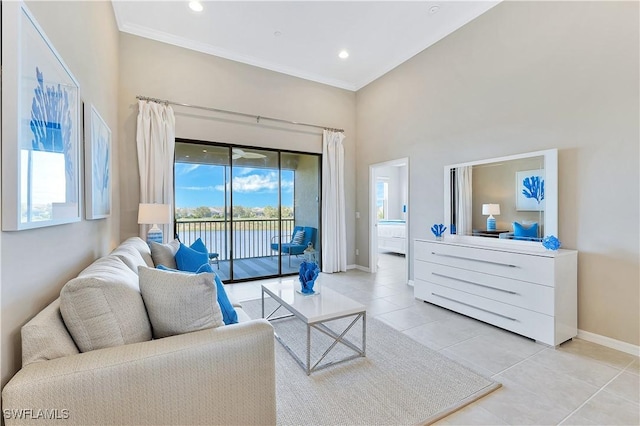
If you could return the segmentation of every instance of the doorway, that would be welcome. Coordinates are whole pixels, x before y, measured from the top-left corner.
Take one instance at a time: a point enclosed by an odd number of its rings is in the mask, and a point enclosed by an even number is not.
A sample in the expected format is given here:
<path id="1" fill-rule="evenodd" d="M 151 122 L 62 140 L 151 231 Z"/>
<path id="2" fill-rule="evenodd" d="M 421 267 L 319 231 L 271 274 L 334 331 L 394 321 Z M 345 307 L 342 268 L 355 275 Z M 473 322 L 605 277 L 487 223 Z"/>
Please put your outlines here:
<path id="1" fill-rule="evenodd" d="M 408 157 L 370 165 L 369 176 L 370 195 L 369 200 L 370 224 L 369 231 L 370 251 L 369 255 L 370 272 L 375 273 L 391 264 L 403 263 L 402 270 L 408 275 L 409 228 L 409 162 Z"/>

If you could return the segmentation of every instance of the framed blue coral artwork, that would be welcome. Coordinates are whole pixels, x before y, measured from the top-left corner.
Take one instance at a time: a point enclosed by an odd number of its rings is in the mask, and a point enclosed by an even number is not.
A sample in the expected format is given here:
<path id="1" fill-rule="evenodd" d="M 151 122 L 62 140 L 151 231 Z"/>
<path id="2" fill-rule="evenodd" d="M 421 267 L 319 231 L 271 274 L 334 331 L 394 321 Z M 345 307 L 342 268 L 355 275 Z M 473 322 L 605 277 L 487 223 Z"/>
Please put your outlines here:
<path id="1" fill-rule="evenodd" d="M 111 210 L 111 131 L 94 106 L 86 103 L 85 108 L 85 211 L 86 219 L 102 219 L 110 216 Z"/>
<path id="2" fill-rule="evenodd" d="M 545 176 L 543 168 L 538 170 L 520 171 L 516 172 L 516 210 L 523 211 L 544 211 L 545 207 Z"/>
<path id="3" fill-rule="evenodd" d="M 14 231 L 81 221 L 80 163 L 81 157 L 80 135 L 81 123 L 80 85 L 23 2 L 2 2 L 2 62 L 3 66 L 2 93 L 2 230 Z"/>

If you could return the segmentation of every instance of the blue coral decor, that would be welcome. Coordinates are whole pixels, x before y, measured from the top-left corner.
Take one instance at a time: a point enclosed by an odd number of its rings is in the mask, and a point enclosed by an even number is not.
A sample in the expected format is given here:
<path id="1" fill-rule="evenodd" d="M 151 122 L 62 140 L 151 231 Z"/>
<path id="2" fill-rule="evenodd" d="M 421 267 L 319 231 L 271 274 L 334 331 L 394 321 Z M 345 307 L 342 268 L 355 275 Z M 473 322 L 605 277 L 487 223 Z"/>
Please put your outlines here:
<path id="1" fill-rule="evenodd" d="M 441 238 L 446 230 L 448 228 L 442 224 L 434 224 L 431 228 L 431 232 L 433 233 L 436 238 Z"/>
<path id="2" fill-rule="evenodd" d="M 299 273 L 299 278 L 301 285 L 301 293 L 309 295 L 316 293 L 313 288 L 320 271 L 317 263 L 313 262 L 303 261 L 300 266 Z"/>
<path id="3" fill-rule="evenodd" d="M 547 236 L 542 239 L 542 244 L 546 249 L 551 250 L 558 250 L 561 246 L 561 242 L 555 236 L 551 235 Z"/>

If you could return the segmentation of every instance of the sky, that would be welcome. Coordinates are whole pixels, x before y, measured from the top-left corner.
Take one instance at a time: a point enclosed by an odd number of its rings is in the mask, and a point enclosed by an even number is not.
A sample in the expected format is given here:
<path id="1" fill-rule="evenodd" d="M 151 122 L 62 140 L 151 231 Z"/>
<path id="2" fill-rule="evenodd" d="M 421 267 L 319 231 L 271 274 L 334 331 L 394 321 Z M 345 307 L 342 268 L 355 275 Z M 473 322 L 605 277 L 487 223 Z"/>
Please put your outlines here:
<path id="1" fill-rule="evenodd" d="M 175 162 L 175 195 L 177 208 L 185 208 L 205 206 L 210 207 L 217 207 L 224 206 L 224 173 L 230 169 L 224 166 L 184 163 Z M 274 169 L 266 169 L 233 167 L 234 206 L 252 207 L 277 206 L 278 202 L 278 171 Z M 293 170 L 282 170 L 282 205 L 293 207 Z"/>

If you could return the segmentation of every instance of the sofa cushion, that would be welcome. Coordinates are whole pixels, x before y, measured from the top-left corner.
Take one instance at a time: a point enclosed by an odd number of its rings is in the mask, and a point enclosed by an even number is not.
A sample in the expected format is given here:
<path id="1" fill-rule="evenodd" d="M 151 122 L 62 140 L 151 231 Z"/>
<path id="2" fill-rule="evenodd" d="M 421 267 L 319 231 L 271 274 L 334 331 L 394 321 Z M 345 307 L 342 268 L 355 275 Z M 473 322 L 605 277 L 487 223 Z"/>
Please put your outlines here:
<path id="1" fill-rule="evenodd" d="M 222 313 L 217 301 L 217 292 L 214 280 L 215 274 L 211 273 L 190 274 L 149 268 L 140 266 L 138 271 L 141 293 L 148 312 L 152 327 L 154 338 L 161 338 L 216 327 L 223 325 Z"/>
<path id="2" fill-rule="evenodd" d="M 119 246 L 130 246 L 136 249 L 141 255 L 146 265 L 150 267 L 154 267 L 155 266 L 151 255 L 151 251 L 149 245 L 139 237 L 130 237 Z M 137 269 L 133 272 L 137 273 Z"/>
<path id="3" fill-rule="evenodd" d="M 64 322 L 80 351 L 85 352 L 97 349 L 151 340 L 151 327 L 139 288 L 137 275 L 116 256 L 110 255 L 97 260 L 64 286 L 60 295 L 60 309 Z"/>
<path id="4" fill-rule="evenodd" d="M 243 309 L 239 308 L 240 309 L 236 309 L 237 314 L 239 323 L 247 322 L 253 320 L 249 316 Z"/>
<path id="5" fill-rule="evenodd" d="M 175 258 L 176 253 L 180 247 L 180 243 L 176 238 L 174 240 L 166 244 L 161 244 L 154 242 L 150 242 L 150 248 L 154 266 L 163 265 L 169 268 L 177 269 Z"/>
<path id="6" fill-rule="evenodd" d="M 77 347 L 65 326 L 60 311 L 60 299 L 58 298 L 46 307 L 22 327 L 21 331 L 22 345 L 22 367 L 34 362 L 49 360 L 80 353 Z"/>
<path id="7" fill-rule="evenodd" d="M 134 246 L 130 245 L 122 244 L 112 251 L 110 254 L 117 257 L 135 273 L 137 274 L 138 266 L 148 266 L 144 260 L 141 254 Z"/>

